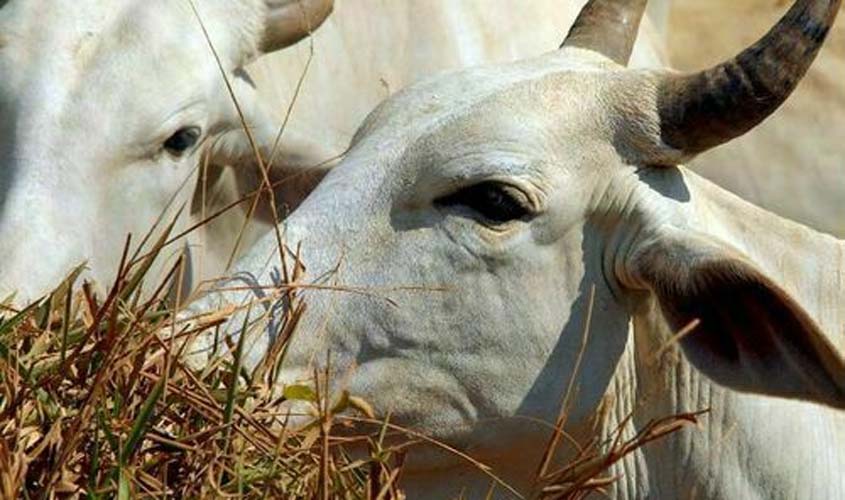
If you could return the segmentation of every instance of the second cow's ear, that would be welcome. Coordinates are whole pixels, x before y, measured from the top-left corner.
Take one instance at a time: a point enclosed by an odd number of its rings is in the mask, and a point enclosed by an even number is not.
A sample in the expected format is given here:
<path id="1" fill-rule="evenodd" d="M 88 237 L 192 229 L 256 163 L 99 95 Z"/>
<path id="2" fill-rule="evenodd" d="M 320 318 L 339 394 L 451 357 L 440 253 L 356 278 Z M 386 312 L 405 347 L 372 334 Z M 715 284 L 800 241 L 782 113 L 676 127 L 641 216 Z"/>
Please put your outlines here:
<path id="1" fill-rule="evenodd" d="M 816 323 L 797 302 L 734 249 L 710 238 L 671 228 L 661 228 L 635 247 L 625 264 L 632 287 L 648 289 L 653 293 L 670 327 L 678 331 L 697 320 L 699 325 L 680 341 L 684 353 L 694 366 L 717 383 L 736 390 L 812 401 L 845 409 L 845 363 Z"/>
<path id="2" fill-rule="evenodd" d="M 294 209 L 308 196 L 336 162 L 331 157 L 331 153 L 316 142 L 293 131 L 286 131 L 280 144 L 273 153 L 272 143 L 275 139 L 275 133 L 270 143 L 260 149 L 266 167 L 269 180 L 272 185 L 277 207 L 277 214 L 273 214 L 266 202 L 260 202 L 254 215 L 258 220 L 273 224 L 275 215 L 283 217 Z M 243 153 L 235 157 L 229 157 L 227 164 L 233 168 L 237 192 L 242 196 L 255 192 L 262 188 L 265 179 L 249 142 L 243 133 L 230 133 L 226 139 L 229 144 L 230 153 L 237 151 Z"/>
<path id="3" fill-rule="evenodd" d="M 265 113 L 255 90 L 247 79 L 237 78 L 231 82 L 239 104 L 237 109 L 227 102 L 231 115 L 227 120 L 236 126 L 212 140 L 204 161 L 209 173 L 223 174 L 223 167 L 232 168 L 238 196 L 245 196 L 261 188 L 264 180 L 259 161 L 267 168 L 269 179 L 272 185 L 280 215 L 297 207 L 337 161 L 337 154 L 314 138 L 298 132 L 294 129 L 287 129 L 280 135 L 281 122 L 276 122 Z M 273 217 L 267 203 L 260 203 L 256 217 L 272 222 Z M 214 179 L 206 177 L 209 182 L 213 185 Z M 241 115 L 246 125 L 246 131 L 241 121 Z"/>
<path id="4" fill-rule="evenodd" d="M 268 53 L 283 49 L 307 37 L 323 23 L 333 10 L 334 0 L 264 0 L 267 7 L 267 16 L 265 20 L 265 31 L 259 49 L 264 53 Z"/>

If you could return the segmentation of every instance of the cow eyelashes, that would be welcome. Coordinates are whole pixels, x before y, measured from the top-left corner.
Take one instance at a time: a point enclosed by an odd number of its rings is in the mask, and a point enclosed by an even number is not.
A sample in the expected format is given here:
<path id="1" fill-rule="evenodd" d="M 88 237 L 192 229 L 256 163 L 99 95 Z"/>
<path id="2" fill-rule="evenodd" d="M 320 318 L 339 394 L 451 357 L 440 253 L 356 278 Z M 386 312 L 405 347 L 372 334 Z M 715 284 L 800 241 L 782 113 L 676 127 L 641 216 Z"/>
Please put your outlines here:
<path id="1" fill-rule="evenodd" d="M 488 181 L 476 184 L 435 200 L 436 205 L 451 207 L 466 207 L 481 215 L 485 220 L 496 224 L 500 224 L 516 220 L 522 219 L 531 214 L 530 209 L 518 199 L 514 187 L 500 183 Z"/>
<path id="2" fill-rule="evenodd" d="M 163 146 L 166 151 L 171 154 L 178 157 L 183 155 L 197 144 L 202 133 L 201 128 L 194 126 L 190 126 L 179 129 L 165 141 Z"/>

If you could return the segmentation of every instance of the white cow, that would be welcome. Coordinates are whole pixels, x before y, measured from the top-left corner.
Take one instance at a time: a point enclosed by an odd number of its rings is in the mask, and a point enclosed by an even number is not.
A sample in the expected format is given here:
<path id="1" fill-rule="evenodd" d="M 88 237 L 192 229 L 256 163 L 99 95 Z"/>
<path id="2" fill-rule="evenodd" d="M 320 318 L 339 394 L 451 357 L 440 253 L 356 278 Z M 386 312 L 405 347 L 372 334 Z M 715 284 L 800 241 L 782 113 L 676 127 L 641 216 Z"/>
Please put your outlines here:
<path id="1" fill-rule="evenodd" d="M 250 148 L 222 75 L 230 79 L 248 123 L 260 129 L 270 128 L 257 105 L 255 90 L 241 68 L 261 54 L 283 48 L 304 37 L 331 12 L 331 0 L 200 0 L 190 1 L 152 0 L 86 0 L 70 2 L 13 0 L 0 6 L 0 300 L 17 289 L 20 302 L 37 297 L 85 260 L 96 280 L 110 282 L 116 269 L 127 233 L 135 233 L 134 249 L 159 216 L 167 223 L 192 195 L 198 160 L 207 151 L 212 162 L 232 162 L 249 157 Z M 202 19 L 219 58 L 219 67 L 198 20 Z M 184 216 L 178 232 L 188 223 Z"/>
<path id="2" fill-rule="evenodd" d="M 11 0 L 0 9 L 0 298 L 16 289 L 20 301 L 37 297 L 85 259 L 94 279 L 107 284 L 113 279 L 127 233 L 133 232 L 135 245 L 169 204 L 172 209 L 162 219 L 169 220 L 176 208 L 192 200 L 176 232 L 213 214 L 257 187 L 258 171 L 220 73 L 187 0 L 150 2 L 141 0 L 61 2 Z M 561 31 L 571 24 L 584 1 L 536 0 L 407 0 L 344 0 L 317 33 L 313 59 L 273 161 L 272 181 L 295 178 L 278 186 L 279 204 L 294 205 L 313 180 L 297 171 L 341 154 L 364 117 L 389 93 L 431 73 L 489 61 L 505 62 L 537 53 L 554 44 Z M 309 43 L 262 58 L 242 69 L 260 53 L 283 47 L 304 35 L 306 17 L 315 28 L 332 7 L 329 0 L 195 0 L 259 145 L 269 155 L 311 51 Z M 242 227 L 245 210 L 235 209 L 190 236 L 195 271 L 201 278 L 217 277 L 223 270 Z M 652 13 L 655 23 L 644 23 L 646 43 L 640 43 L 634 57 L 637 65 L 659 65 L 659 45 L 655 27 L 663 21 L 668 0 L 656 1 Z M 208 175 L 197 176 L 198 159 L 209 149 L 212 154 Z M 240 246 L 244 247 L 268 226 L 253 225 Z M 232 186 L 233 169 L 214 168 L 229 163 L 238 165 L 237 187 Z M 266 28 L 263 50 L 256 51 L 256 42 Z M 267 203 L 261 202 L 258 215 L 268 219 Z M 176 155 L 166 141 L 187 150 Z M 515 34 L 506 38 L 498 36 L 502 31 Z M 230 130 L 227 141 L 216 140 Z"/>
<path id="3" fill-rule="evenodd" d="M 839 0 L 800 0 L 764 39 L 732 59 L 707 71 L 689 74 L 624 68 L 644 1 L 592 0 L 560 50 L 513 64 L 480 67 L 426 80 L 391 97 L 371 114 L 356 135 L 350 152 L 281 226 L 290 247 L 300 243 L 308 278 L 319 285 L 304 291 L 309 309 L 289 349 L 281 383 L 304 377 L 330 352 L 336 376 L 397 422 L 456 446 L 488 464 L 521 491 L 528 492 L 550 429 L 536 421 L 554 422 L 570 378 L 577 387 L 567 430 L 583 442 L 597 429 L 605 437 L 630 414 L 625 427 L 631 433 L 654 417 L 711 408 L 700 429 L 691 429 L 635 453 L 610 471 L 622 478 L 610 493 L 613 498 L 822 499 L 845 498 L 845 415 L 834 408 L 845 409 L 845 364 L 835 350 L 845 347 L 845 244 L 751 205 L 679 165 L 699 153 L 740 136 L 769 116 L 789 95 L 814 58 L 839 7 Z M 482 498 L 490 479 L 446 453 L 420 451 L 410 455 L 403 477 L 410 498 L 451 498 L 464 489 L 469 498 Z M 276 240 L 265 237 L 238 264 L 241 282 L 273 286 L 279 280 Z M 256 320 L 246 360 L 254 366 L 272 340 L 278 308 L 262 299 L 252 308 L 253 320 L 266 307 L 271 325 Z M 266 296 L 273 290 L 263 287 L 250 292 L 224 290 L 197 303 L 194 313 Z M 585 349 L 580 354 L 589 309 L 593 310 Z M 680 339 L 674 334 L 698 319 L 698 326 Z M 231 321 L 233 331 L 240 331 L 241 316 Z"/>

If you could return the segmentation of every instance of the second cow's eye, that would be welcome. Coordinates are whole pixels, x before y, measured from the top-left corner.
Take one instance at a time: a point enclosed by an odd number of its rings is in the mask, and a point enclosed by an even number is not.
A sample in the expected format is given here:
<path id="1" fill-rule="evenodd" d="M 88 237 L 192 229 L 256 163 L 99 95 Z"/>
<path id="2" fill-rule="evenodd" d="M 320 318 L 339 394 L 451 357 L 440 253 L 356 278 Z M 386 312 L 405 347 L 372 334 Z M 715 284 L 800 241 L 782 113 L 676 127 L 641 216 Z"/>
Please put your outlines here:
<path id="1" fill-rule="evenodd" d="M 164 149 L 171 154 L 175 156 L 181 156 L 193 148 L 197 143 L 201 135 L 201 128 L 192 126 L 180 129 L 167 139 L 164 144 Z"/>
<path id="2" fill-rule="evenodd" d="M 499 224 L 524 218 L 530 214 L 530 210 L 526 207 L 524 202 L 520 200 L 515 196 L 513 187 L 497 182 L 483 182 L 478 184 L 465 188 L 447 196 L 438 199 L 434 202 L 441 206 L 461 206 L 471 209 L 490 222 Z"/>

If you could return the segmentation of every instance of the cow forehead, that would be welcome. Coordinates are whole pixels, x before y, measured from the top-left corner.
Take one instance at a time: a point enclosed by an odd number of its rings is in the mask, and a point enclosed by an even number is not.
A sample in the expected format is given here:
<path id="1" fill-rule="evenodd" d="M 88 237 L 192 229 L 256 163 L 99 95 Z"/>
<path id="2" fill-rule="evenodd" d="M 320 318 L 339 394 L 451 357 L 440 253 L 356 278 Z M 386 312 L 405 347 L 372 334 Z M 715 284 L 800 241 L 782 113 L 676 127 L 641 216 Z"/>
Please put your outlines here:
<path id="1" fill-rule="evenodd" d="M 117 46 L 125 46 L 134 37 L 153 34 L 155 27 L 159 28 L 157 35 L 166 36 L 176 30 L 161 29 L 172 23 L 178 13 L 184 21 L 191 12 L 188 2 L 170 2 L 155 0 L 145 3 L 135 0 L 83 0 L 76 2 L 25 2 L 16 0 L 4 8 L 0 21 L 0 31 L 10 48 L 41 58 L 51 54 L 66 56 L 70 55 L 86 60 L 92 52 L 91 46 L 107 42 Z M 156 39 L 146 39 L 147 43 L 153 43 Z"/>
<path id="2" fill-rule="evenodd" d="M 187 0 L 183 1 L 161 0 L 80 0 L 72 2 L 29 2 L 25 0 L 11 0 L 0 13 L 0 29 L 4 34 L 32 39 L 39 35 L 44 36 L 67 36 L 75 33 L 98 32 L 123 22 L 125 30 L 147 30 L 151 27 L 160 26 L 160 20 L 170 18 L 174 15 L 182 16 L 182 21 L 186 20 L 185 16 L 193 16 L 193 5 L 203 20 L 213 26 L 230 25 L 230 32 L 246 38 L 260 35 L 263 16 L 266 11 L 265 0 Z M 158 35 L 167 34 L 159 30 Z"/>
<path id="3" fill-rule="evenodd" d="M 552 78 L 560 81 L 558 87 L 562 90 L 572 86 L 571 94 L 575 95 L 595 82 L 600 81 L 603 74 L 622 69 L 607 59 L 593 52 L 575 48 L 568 48 L 518 63 L 474 67 L 428 78 L 399 92 L 379 105 L 366 120 L 356 135 L 356 140 L 364 137 L 375 129 L 405 127 L 412 123 L 425 125 L 453 118 L 501 96 L 515 89 L 540 85 Z"/>
<path id="4" fill-rule="evenodd" d="M 168 119 L 185 108 L 201 103 L 222 85 L 221 77 L 197 18 L 188 2 L 164 0 L 83 0 L 79 2 L 30 2 L 14 0 L 0 13 L 0 33 L 6 44 L 0 51 L 0 108 L 15 110 L 1 118 L 5 123 L 15 118 L 17 133 L 17 149 L 29 147 L 44 149 L 39 141 L 64 150 L 62 143 L 77 143 L 73 136 L 78 130 L 90 135 L 88 150 L 97 151 L 97 137 L 108 143 L 107 148 L 115 151 L 138 142 L 158 140 L 159 129 L 168 127 Z M 253 1 L 227 2 L 220 0 L 196 0 L 197 9 L 225 65 L 232 66 L 232 54 L 249 51 L 257 38 L 263 6 Z"/>
<path id="5" fill-rule="evenodd" d="M 83 0 L 72 2 L 27 2 L 23 0 L 13 0 L 0 14 L 0 59 L 4 59 L 4 79 L 30 80 L 32 75 L 25 75 L 28 69 L 49 67 L 56 77 L 71 81 L 76 77 L 83 77 L 104 60 L 120 60 L 126 64 L 125 75 L 126 79 L 149 77 L 139 72 L 148 68 L 136 68 L 131 65 L 139 59 L 158 59 L 175 65 L 180 53 L 190 54 L 203 49 L 208 51 L 199 22 L 188 1 L 153 0 Z M 226 1 L 222 0 L 194 0 L 197 10 L 225 64 L 252 51 L 263 27 L 262 20 L 265 10 L 263 2 L 255 0 Z"/>
<path id="6" fill-rule="evenodd" d="M 492 166 L 482 161 L 474 162 L 471 157 L 506 155 L 510 160 L 501 162 L 504 170 L 519 163 L 529 167 L 538 158 L 548 159 L 564 150 L 571 152 L 572 147 L 558 147 L 561 141 L 574 140 L 581 147 L 590 147 L 584 138 L 607 139 L 608 124 L 604 117 L 609 100 L 603 94 L 619 68 L 592 53 L 576 49 L 565 53 L 548 55 L 526 64 L 472 69 L 424 82 L 396 95 L 373 112 L 356 136 L 357 150 L 353 157 L 378 158 L 378 164 L 397 175 L 416 175 L 416 170 L 440 170 L 468 159 L 464 164 L 481 168 Z"/>

